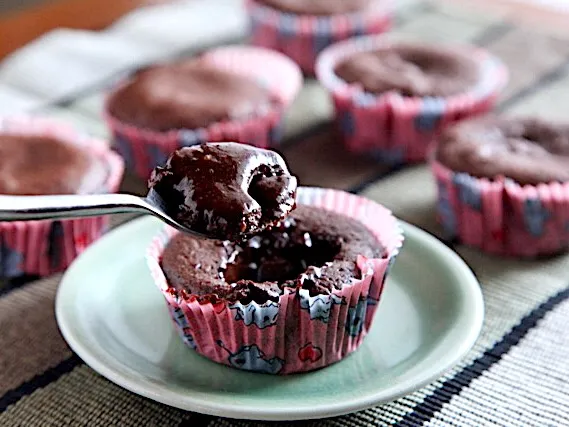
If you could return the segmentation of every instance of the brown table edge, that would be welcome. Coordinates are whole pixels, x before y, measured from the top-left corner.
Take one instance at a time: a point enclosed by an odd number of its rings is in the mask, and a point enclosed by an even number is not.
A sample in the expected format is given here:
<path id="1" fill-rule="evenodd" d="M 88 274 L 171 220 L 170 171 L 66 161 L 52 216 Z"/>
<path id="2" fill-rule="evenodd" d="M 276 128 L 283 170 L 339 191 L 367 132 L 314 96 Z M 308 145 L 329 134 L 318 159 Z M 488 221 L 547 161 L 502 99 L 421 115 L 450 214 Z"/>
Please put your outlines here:
<path id="1" fill-rule="evenodd" d="M 19 10 L 10 11 L 0 15 L 0 59 L 5 56 L 48 31 L 58 28 L 66 28 L 95 30 L 104 28 L 125 14 L 138 7 L 153 4 L 166 2 L 163 0 L 51 0 Z"/>

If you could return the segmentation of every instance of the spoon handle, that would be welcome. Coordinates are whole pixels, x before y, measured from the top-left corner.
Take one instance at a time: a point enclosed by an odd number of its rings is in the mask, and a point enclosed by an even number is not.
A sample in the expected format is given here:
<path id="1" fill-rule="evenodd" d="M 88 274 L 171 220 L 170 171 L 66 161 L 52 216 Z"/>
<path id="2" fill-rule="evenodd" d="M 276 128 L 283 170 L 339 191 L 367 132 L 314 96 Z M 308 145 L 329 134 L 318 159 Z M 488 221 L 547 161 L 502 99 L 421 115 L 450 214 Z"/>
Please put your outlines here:
<path id="1" fill-rule="evenodd" d="M 150 210 L 146 201 L 139 197 L 126 194 L 94 194 L 92 195 L 58 195 L 22 196 L 0 195 L 0 221 L 38 220 L 47 219 L 68 219 L 80 217 L 97 216 L 109 214 L 136 212 L 146 212 Z"/>

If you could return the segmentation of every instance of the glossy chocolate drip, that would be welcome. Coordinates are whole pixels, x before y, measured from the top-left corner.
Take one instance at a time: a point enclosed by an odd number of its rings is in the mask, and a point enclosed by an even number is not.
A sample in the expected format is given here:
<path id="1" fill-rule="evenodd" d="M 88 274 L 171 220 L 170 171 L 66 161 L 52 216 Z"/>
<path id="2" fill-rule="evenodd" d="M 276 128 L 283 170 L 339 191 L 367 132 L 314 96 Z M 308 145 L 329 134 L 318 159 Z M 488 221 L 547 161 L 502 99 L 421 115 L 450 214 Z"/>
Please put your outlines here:
<path id="1" fill-rule="evenodd" d="M 206 127 L 213 123 L 225 120 L 246 118 L 254 115 L 263 114 L 269 109 L 272 102 L 270 93 L 253 80 L 223 70 L 198 60 L 193 60 L 173 64 L 151 67 L 136 74 L 129 83 L 117 90 L 110 98 L 109 107 L 111 115 L 122 121 L 139 127 L 162 131 L 174 129 L 193 129 Z"/>
<path id="2" fill-rule="evenodd" d="M 189 228 L 212 237 L 233 240 L 258 232 L 282 220 L 294 208 L 297 183 L 296 178 L 290 174 L 282 157 L 275 152 L 237 143 L 213 143 L 183 148 L 174 152 L 167 162 L 166 166 L 156 168 L 149 182 L 151 198 L 157 194 L 164 203 L 164 207 L 167 213 Z"/>
<path id="3" fill-rule="evenodd" d="M 39 195 L 89 193 L 101 190 L 108 174 L 106 166 L 86 149 L 72 143 L 48 137 L 10 135 L 0 134 L 0 193 L 15 195 Z"/>
<path id="4" fill-rule="evenodd" d="M 454 171 L 464 172 L 474 176 L 492 178 L 503 176 L 522 184 L 536 184 L 554 182 L 569 182 L 569 125 L 552 123 L 540 119 L 526 118 L 487 117 L 460 123 L 446 130 L 440 140 L 436 155 L 437 160 Z"/>
<path id="5" fill-rule="evenodd" d="M 423 45 L 399 44 L 372 51 L 357 53 L 348 57 L 337 65 L 335 71 L 338 76 L 349 83 L 359 83 L 365 91 L 376 94 L 392 91 L 397 92 L 404 96 L 449 96 L 464 92 L 472 88 L 479 80 L 480 72 L 478 63 L 466 53 L 456 49 Z"/>

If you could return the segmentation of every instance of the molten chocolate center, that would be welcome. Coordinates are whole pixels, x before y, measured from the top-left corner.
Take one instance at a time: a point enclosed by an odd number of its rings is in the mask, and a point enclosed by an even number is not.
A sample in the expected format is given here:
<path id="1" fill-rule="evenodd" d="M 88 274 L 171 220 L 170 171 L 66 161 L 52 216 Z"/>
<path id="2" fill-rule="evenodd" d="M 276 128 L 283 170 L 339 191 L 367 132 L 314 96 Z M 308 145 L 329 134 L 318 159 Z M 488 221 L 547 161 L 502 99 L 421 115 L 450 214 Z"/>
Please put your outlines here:
<path id="1" fill-rule="evenodd" d="M 228 283 L 235 283 L 241 280 L 250 280 L 256 282 L 276 282 L 280 284 L 297 279 L 303 272 L 307 272 L 306 277 L 301 277 L 301 281 L 314 280 L 319 277 L 319 268 L 334 260 L 340 250 L 340 242 L 320 239 L 308 232 L 301 234 L 292 232 L 295 225 L 293 220 L 286 220 L 281 228 L 277 230 L 265 232 L 249 239 L 240 245 L 234 245 L 230 255 L 220 272 L 220 276 Z M 312 266 L 317 268 L 307 269 Z"/>

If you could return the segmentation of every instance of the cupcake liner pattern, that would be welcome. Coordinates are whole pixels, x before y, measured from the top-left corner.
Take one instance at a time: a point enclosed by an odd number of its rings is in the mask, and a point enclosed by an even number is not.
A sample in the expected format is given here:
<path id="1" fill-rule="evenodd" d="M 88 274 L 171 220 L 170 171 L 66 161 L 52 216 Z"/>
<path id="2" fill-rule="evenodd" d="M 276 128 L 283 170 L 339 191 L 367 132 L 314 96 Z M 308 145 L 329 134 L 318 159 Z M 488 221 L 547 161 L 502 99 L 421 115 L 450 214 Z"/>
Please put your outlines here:
<path id="1" fill-rule="evenodd" d="M 331 93 L 335 107 L 336 125 L 345 145 L 353 152 L 371 155 L 386 163 L 394 165 L 424 161 L 437 135 L 447 126 L 457 121 L 483 113 L 492 109 L 501 91 L 508 79 L 507 69 L 498 59 L 479 49 L 465 46 L 479 62 L 481 69 L 481 80 L 472 90 L 459 95 L 447 97 L 404 97 L 395 92 L 388 92 L 378 95 L 364 92 L 358 84 L 349 84 L 338 77 L 334 71 L 336 64 L 355 53 L 377 49 L 397 43 L 383 37 L 363 37 L 339 43 L 325 50 L 318 59 L 316 69 L 317 78 Z"/>
<path id="2" fill-rule="evenodd" d="M 522 186 L 507 178 L 499 177 L 493 180 L 474 177 L 464 173 L 457 173 L 434 161 L 432 167 L 438 189 L 437 218 L 448 238 L 456 238 L 464 244 L 480 248 L 488 253 L 524 257 L 532 257 L 556 253 L 569 247 L 569 184 L 554 183 Z"/>
<path id="3" fill-rule="evenodd" d="M 392 2 L 385 0 L 376 1 L 374 5 L 363 11 L 355 13 L 326 16 L 300 15 L 282 12 L 254 0 L 249 0 L 247 4 L 250 17 L 251 29 L 251 43 L 255 45 L 273 49 L 283 53 L 295 61 L 305 73 L 313 74 L 315 61 L 320 52 L 333 43 L 353 37 L 383 33 L 390 29 L 392 21 Z"/>
<path id="4" fill-rule="evenodd" d="M 366 225 L 387 249 L 386 258 L 370 259 L 361 256 L 356 260 L 363 277 L 340 290 L 326 295 L 310 296 L 307 290 L 287 288 L 277 301 L 270 301 L 263 304 L 252 302 L 248 304 L 234 303 L 199 303 L 194 295 L 183 298 L 168 284 L 160 265 L 160 258 L 166 244 L 176 231 L 168 227 L 154 239 L 147 253 L 148 264 L 153 278 L 165 297 L 176 329 L 186 344 L 210 360 L 240 369 L 272 374 L 286 374 L 313 370 L 335 363 L 357 349 L 362 342 L 370 327 L 382 293 L 385 279 L 402 244 L 403 237 L 396 220 L 387 209 L 373 202 L 341 191 L 312 188 L 300 188 L 297 203 L 323 207 L 357 219 Z"/>
<path id="5" fill-rule="evenodd" d="M 39 221 L 30 221 L 0 222 L 0 278 L 7 279 L 25 275 L 46 276 L 63 270 L 91 243 L 101 236 L 107 228 L 109 221 L 108 217 L 94 217 L 60 221 L 43 220 Z M 0 119 L 0 133 L 49 136 L 79 144 L 86 147 L 95 155 L 101 158 L 108 167 L 108 177 L 98 192 L 114 192 L 118 190 L 123 174 L 124 164 L 121 158 L 110 150 L 105 142 L 79 134 L 72 128 L 59 122 L 46 119 L 26 117 Z"/>
<path id="6" fill-rule="evenodd" d="M 139 128 L 114 118 L 110 113 L 107 105 L 104 113 L 105 119 L 113 134 L 115 150 L 124 158 L 127 168 L 144 180 L 148 179 L 152 170 L 157 166 L 163 165 L 170 154 L 178 148 L 209 142 L 217 142 L 230 141 L 246 143 L 263 148 L 278 144 L 282 136 L 282 127 L 283 115 L 298 93 L 302 84 L 302 75 L 297 65 L 281 54 L 260 48 L 236 46 L 229 46 L 211 50 L 201 55 L 199 60 L 215 65 L 221 69 L 256 80 L 268 89 L 275 101 L 272 109 L 254 116 L 238 120 L 231 120 L 214 123 L 206 128 L 173 130 L 163 132 Z M 126 80 L 118 85 L 124 84 Z"/>

